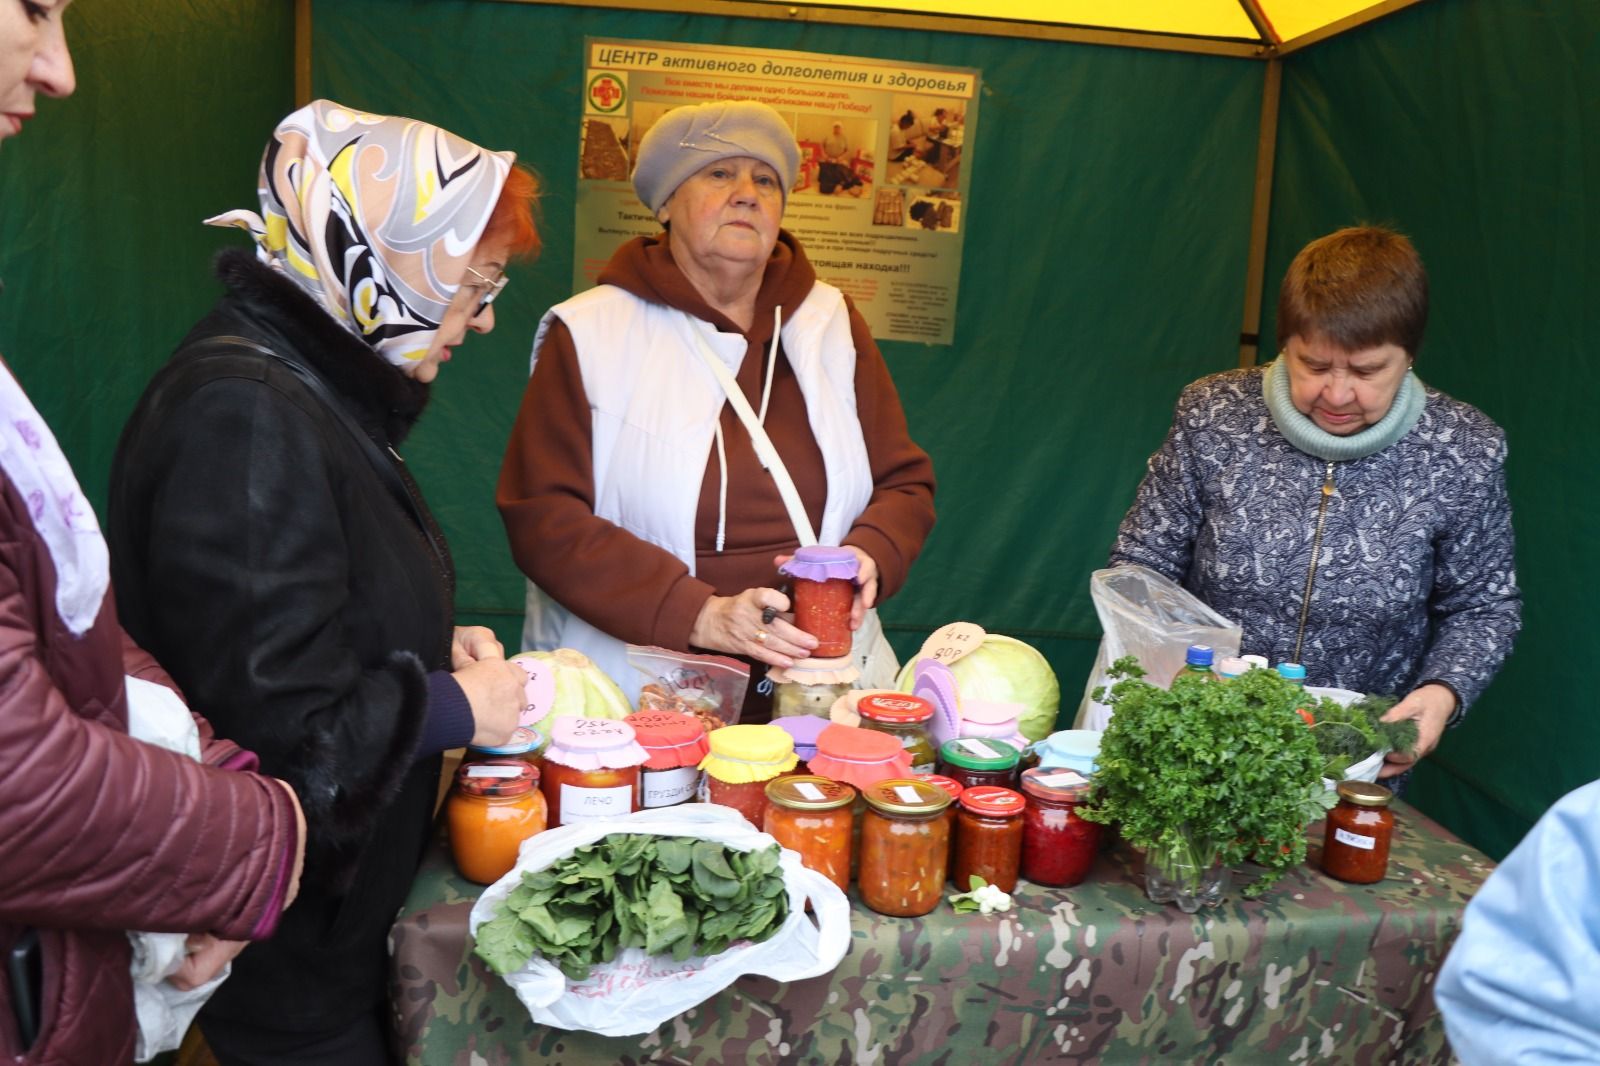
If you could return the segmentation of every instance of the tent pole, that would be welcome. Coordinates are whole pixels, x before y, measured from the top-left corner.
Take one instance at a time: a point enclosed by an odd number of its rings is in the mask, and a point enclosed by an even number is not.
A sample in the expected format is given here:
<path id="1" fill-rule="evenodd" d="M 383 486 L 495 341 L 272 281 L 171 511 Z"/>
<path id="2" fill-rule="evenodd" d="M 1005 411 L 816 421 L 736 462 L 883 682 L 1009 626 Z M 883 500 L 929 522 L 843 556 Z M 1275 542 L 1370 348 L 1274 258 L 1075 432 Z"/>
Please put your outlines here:
<path id="1" fill-rule="evenodd" d="M 312 33 L 311 0 L 294 0 L 294 102 L 297 109 L 311 102 L 312 98 L 311 71 L 311 39 Z"/>
<path id="2" fill-rule="evenodd" d="M 1257 364 L 1266 249 L 1270 217 L 1271 195 L 1282 74 L 1282 60 L 1274 58 L 1266 62 L 1253 199 L 1244 307 L 1240 340 L 1239 367 L 1247 368 Z"/>

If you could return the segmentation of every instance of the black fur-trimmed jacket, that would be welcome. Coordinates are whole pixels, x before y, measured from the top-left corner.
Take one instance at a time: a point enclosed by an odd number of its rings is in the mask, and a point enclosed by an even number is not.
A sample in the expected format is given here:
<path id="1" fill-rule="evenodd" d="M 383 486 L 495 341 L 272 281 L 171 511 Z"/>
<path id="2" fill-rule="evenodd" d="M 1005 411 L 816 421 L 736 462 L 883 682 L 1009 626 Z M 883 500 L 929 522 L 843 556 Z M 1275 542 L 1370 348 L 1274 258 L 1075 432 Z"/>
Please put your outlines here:
<path id="1" fill-rule="evenodd" d="M 216 264 L 228 292 L 151 382 L 124 430 L 112 472 L 108 532 L 122 624 L 166 669 L 218 732 L 260 755 L 262 772 L 289 780 L 301 799 L 310 835 L 302 894 L 271 941 L 249 947 L 206 1009 L 222 1017 L 291 1030 L 330 1029 L 369 1011 L 384 994 L 386 932 L 407 891 L 427 839 L 439 768 L 438 756 L 416 759 L 427 711 L 429 671 L 449 669 L 454 576 L 444 540 L 391 446 L 399 444 L 421 413 L 429 392 L 344 328 L 291 281 L 241 251 L 229 251 Z M 377 446 L 365 447 L 302 377 L 312 373 Z M 202 342 L 220 336 L 244 337 L 281 358 L 233 343 L 210 352 Z"/>

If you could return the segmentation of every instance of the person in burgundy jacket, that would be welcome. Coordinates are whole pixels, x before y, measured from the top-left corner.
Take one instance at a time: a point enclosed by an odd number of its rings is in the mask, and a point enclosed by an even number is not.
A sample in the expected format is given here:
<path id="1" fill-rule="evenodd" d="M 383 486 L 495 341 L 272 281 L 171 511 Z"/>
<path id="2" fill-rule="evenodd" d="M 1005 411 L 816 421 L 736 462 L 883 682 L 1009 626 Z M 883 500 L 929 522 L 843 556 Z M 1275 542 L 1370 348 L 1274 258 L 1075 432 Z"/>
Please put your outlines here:
<path id="1" fill-rule="evenodd" d="M 85 1066 L 132 1061 L 136 1030 L 127 929 L 189 933 L 189 959 L 173 980 L 183 988 L 207 982 L 246 940 L 270 936 L 295 892 L 305 830 L 296 796 L 285 784 L 253 773 L 255 756 L 216 738 L 198 717 L 202 762 L 130 738 L 125 674 L 171 687 L 170 679 L 120 629 L 111 589 L 106 545 L 94 516 L 58 444 L 5 363 L 0 367 L 0 882 L 0 1061 L 35 1066 Z M 38 93 L 65 97 L 75 85 L 60 19 L 66 5 L 0 0 L 0 140 L 19 130 Z"/>
<path id="2" fill-rule="evenodd" d="M 906 420 L 888 370 L 859 312 L 838 289 L 819 281 L 798 240 L 778 226 L 798 164 L 798 146 L 781 116 L 763 104 L 744 101 L 680 107 L 662 116 L 641 139 L 633 182 L 641 199 L 667 227 L 659 237 L 633 239 L 612 255 L 596 287 L 550 310 L 535 341 L 535 361 L 503 465 L 496 495 L 515 559 L 532 584 L 524 647 L 576 647 L 629 691 L 637 691 L 639 676 L 625 663 L 624 643 L 734 654 L 754 663 L 786 666 L 806 657 L 817 641 L 774 613 L 790 610 L 774 565 L 801 542 L 778 488 L 707 360 L 721 360 L 761 421 L 795 486 L 820 543 L 850 548 L 860 561 L 856 624 L 865 608 L 900 589 L 934 522 L 932 463 L 908 435 Z M 745 720 L 761 719 L 760 701 L 746 698 Z"/>

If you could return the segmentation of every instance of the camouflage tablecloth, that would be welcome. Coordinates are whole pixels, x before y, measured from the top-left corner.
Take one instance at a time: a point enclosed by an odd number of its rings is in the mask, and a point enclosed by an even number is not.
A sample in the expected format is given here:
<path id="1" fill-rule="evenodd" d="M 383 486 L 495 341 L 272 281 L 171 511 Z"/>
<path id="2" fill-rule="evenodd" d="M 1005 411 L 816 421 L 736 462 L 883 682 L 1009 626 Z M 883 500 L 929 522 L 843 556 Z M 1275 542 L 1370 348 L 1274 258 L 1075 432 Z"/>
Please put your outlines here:
<path id="1" fill-rule="evenodd" d="M 839 968 L 829 977 L 786 984 L 752 975 L 644 1037 L 612 1038 L 535 1026 L 511 991 L 470 953 L 466 919 L 478 888 L 455 875 L 441 837 L 430 852 L 392 934 L 392 996 L 407 1061 L 425 1066 L 499 1066 L 503 1064 L 796 1063 L 854 1066 L 969 1066 L 976 1063 L 1443 1063 L 1451 1059 L 1431 992 L 1434 975 L 1458 929 L 1463 907 L 1493 867 L 1489 860 L 1402 803 L 1386 881 L 1370 886 L 1343 885 L 1317 872 L 1321 823 L 1309 863 L 1255 902 L 1233 893 L 1222 905 L 1191 917 L 1146 900 L 1138 853 L 1121 844 L 1102 856 L 1087 883 L 1066 890 L 1019 884 L 1016 909 L 1001 917 L 954 913 L 947 905 L 923 919 L 882 918 L 853 899 L 853 944 Z"/>

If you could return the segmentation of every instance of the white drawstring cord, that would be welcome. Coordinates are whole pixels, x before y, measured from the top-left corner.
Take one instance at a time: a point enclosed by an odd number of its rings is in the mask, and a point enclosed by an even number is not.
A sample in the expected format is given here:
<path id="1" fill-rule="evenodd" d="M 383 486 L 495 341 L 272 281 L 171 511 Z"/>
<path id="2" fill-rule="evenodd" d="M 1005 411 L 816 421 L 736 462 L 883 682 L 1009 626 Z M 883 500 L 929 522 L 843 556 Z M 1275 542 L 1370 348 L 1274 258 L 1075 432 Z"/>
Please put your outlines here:
<path id="1" fill-rule="evenodd" d="M 758 421 L 764 426 L 768 407 L 780 337 L 782 305 L 774 307 L 774 324 L 772 337 L 770 345 L 764 385 Z"/>
<path id="2" fill-rule="evenodd" d="M 715 549 L 718 554 L 724 551 L 726 529 L 727 509 L 727 493 L 728 471 L 723 430 L 720 425 L 720 412 L 715 427 L 715 439 L 719 463 L 719 510 Z"/>

